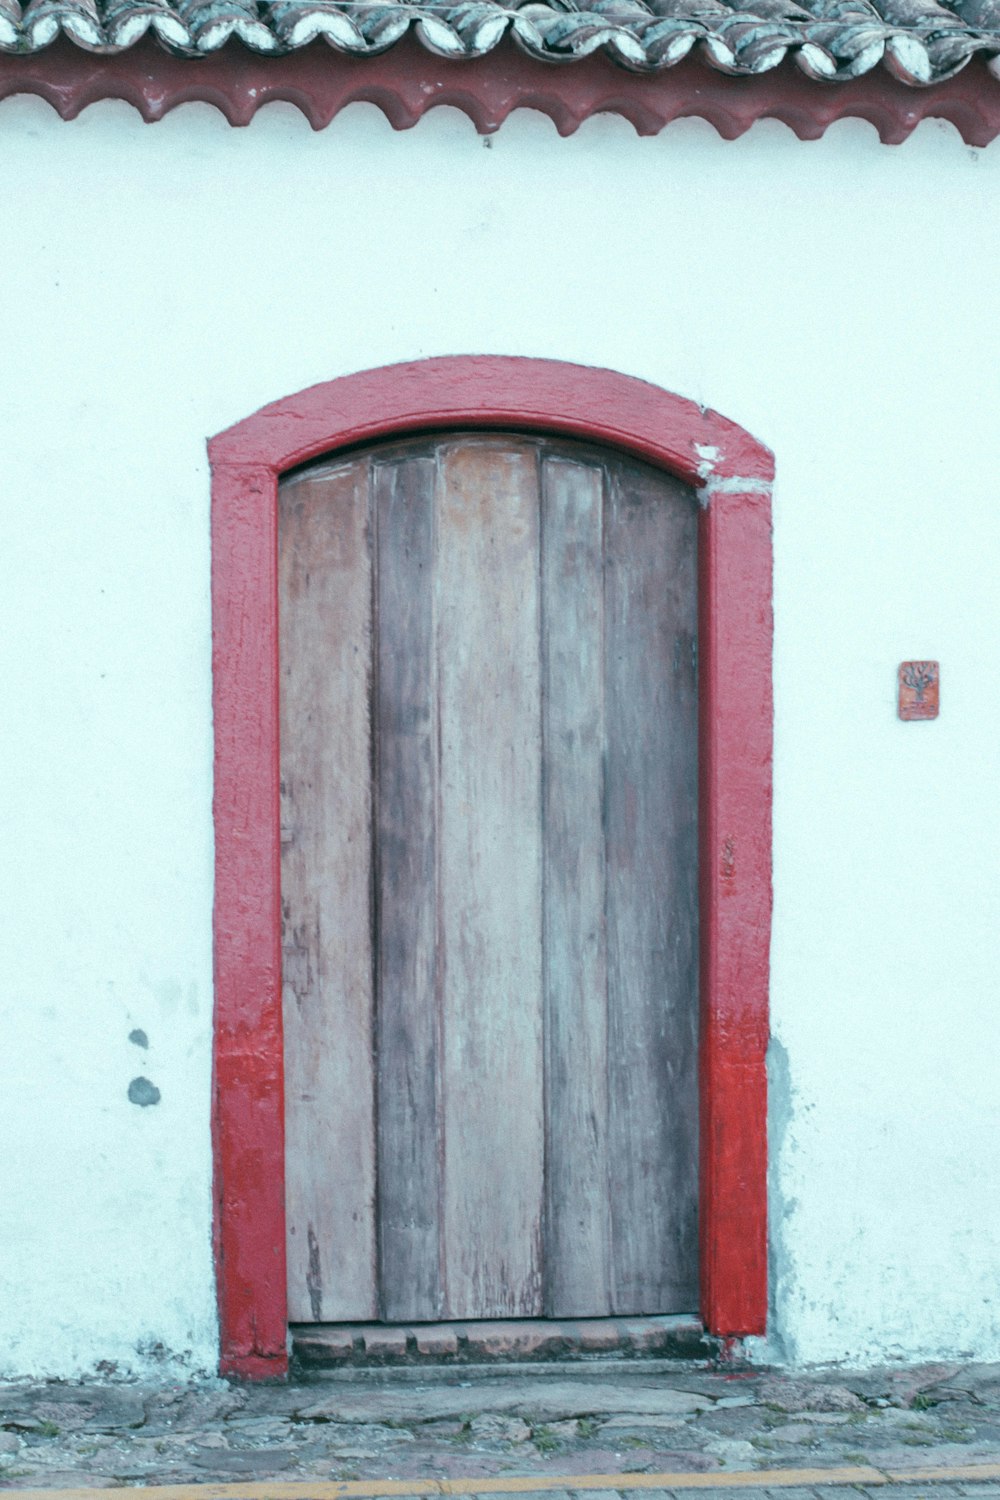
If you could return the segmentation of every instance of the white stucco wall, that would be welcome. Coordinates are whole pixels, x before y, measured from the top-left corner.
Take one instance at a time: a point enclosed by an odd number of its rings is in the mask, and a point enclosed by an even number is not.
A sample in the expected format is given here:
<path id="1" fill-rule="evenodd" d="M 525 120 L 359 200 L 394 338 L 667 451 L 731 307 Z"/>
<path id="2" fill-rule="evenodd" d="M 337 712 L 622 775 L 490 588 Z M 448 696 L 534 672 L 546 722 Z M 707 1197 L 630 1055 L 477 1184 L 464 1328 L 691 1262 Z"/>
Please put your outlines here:
<path id="1" fill-rule="evenodd" d="M 773 985 L 771 1356 L 797 1362 L 954 1354 L 1000 1359 L 1000 1313 L 993 1299 L 1000 1242 L 998 899 L 1000 696 L 997 687 L 1000 430 L 1000 149 L 970 151 L 949 127 L 926 123 L 904 147 L 881 147 L 869 126 L 848 121 L 809 145 L 767 122 L 734 144 L 695 121 L 642 141 L 619 119 L 595 119 L 568 141 L 527 112 L 484 143 L 462 116 L 441 110 L 404 135 L 363 105 L 315 135 L 293 109 L 274 105 L 240 132 L 207 107 L 189 106 L 148 128 L 123 104 L 96 105 L 70 126 L 30 98 L 0 106 L 2 554 L 0 817 L 5 930 L 0 1061 L 0 1374 L 75 1374 L 97 1366 L 214 1368 L 216 1331 L 210 1243 L 211 759 L 207 437 L 273 398 L 355 369 L 444 352 L 512 352 L 615 367 L 720 409 L 775 449 L 776 760 Z M 894 719 L 895 664 L 922 655 L 942 660 L 942 715 L 937 723 L 904 725 Z M 128 1083 L 143 1075 L 162 1092 L 153 1108 L 128 1102 Z"/>

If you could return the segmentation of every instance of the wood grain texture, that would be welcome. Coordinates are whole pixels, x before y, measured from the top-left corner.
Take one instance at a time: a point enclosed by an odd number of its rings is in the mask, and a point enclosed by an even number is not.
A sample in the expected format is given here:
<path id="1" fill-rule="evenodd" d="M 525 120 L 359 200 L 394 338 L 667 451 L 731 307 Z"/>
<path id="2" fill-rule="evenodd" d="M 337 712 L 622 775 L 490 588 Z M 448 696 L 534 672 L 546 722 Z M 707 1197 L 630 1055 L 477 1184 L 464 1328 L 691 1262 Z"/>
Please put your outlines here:
<path id="1" fill-rule="evenodd" d="M 284 764 L 289 1137 L 290 1291 L 297 1320 L 573 1317 L 687 1310 L 697 1301 L 697 998 L 696 511 L 689 490 L 643 464 L 569 444 L 486 435 L 412 441 L 290 481 L 283 489 L 281 557 L 283 710 Z"/>
<path id="2" fill-rule="evenodd" d="M 537 1315 L 541 1310 L 541 1226 L 543 1191 L 543 1073 L 542 1042 L 538 516 L 536 460 L 533 446 L 513 440 L 470 439 L 442 449 L 438 526 L 438 660 L 441 724 L 440 931 L 445 960 L 442 995 L 445 1130 L 444 1235 L 448 1318 Z"/>
<path id="3" fill-rule="evenodd" d="M 605 616 L 607 755 L 606 807 L 611 1215 L 613 1312 L 641 1313 L 693 1307 L 697 1293 L 697 859 L 696 512 L 688 490 L 667 476 L 625 459 L 609 460 L 605 531 Z"/>
<path id="4" fill-rule="evenodd" d="M 542 462 L 542 631 L 543 635 L 544 939 L 546 1061 L 546 1184 L 545 1305 L 548 1316 L 598 1315 L 609 1311 L 609 1189 L 607 1153 L 607 992 L 603 818 L 605 729 L 602 558 L 604 472 L 597 463 L 550 455 Z"/>
<path id="5" fill-rule="evenodd" d="M 434 632 L 434 545 L 435 457 L 416 453 L 373 467 L 378 545 L 377 750 L 378 1196 L 382 1316 L 389 1320 L 436 1319 L 441 1312 L 440 1243 L 440 1128 L 438 1091 L 437 902 L 437 691 Z"/>
<path id="6" fill-rule="evenodd" d="M 367 458 L 359 458 L 285 482 L 279 497 L 282 849 L 289 1311 L 291 1319 L 363 1319 L 377 1316 L 375 1265 L 375 1148 L 371 934 L 371 784 L 372 568 Z"/>

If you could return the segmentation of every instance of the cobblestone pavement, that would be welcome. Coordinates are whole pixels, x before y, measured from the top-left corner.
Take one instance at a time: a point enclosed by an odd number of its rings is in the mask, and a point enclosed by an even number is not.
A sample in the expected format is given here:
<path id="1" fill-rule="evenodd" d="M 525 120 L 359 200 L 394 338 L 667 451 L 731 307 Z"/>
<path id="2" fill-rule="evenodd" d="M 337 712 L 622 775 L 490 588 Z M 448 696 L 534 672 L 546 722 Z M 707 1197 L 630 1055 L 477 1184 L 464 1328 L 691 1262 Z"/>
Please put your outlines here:
<path id="1" fill-rule="evenodd" d="M 714 1475 L 713 1496 L 725 1496 L 725 1475 L 764 1470 L 868 1467 L 877 1485 L 887 1474 L 915 1496 L 939 1491 L 925 1471 L 960 1468 L 947 1493 L 1000 1500 L 1000 1446 L 1000 1366 L 933 1365 L 854 1372 L 833 1369 L 807 1375 L 701 1364 L 629 1364 L 454 1372 L 431 1379 L 426 1371 L 320 1379 L 280 1386 L 242 1386 L 214 1380 L 181 1384 L 54 1382 L 0 1385 L 0 1489 L 103 1487 L 215 1481 L 408 1481 L 540 1477 L 551 1500 L 574 1496 L 573 1477 L 592 1500 L 614 1500 L 613 1477 L 605 1490 L 583 1486 L 583 1475 Z M 844 1483 L 793 1486 L 785 1482 L 783 1500 L 824 1500 L 845 1494 Z M 632 1496 L 667 1493 L 631 1488 Z"/>

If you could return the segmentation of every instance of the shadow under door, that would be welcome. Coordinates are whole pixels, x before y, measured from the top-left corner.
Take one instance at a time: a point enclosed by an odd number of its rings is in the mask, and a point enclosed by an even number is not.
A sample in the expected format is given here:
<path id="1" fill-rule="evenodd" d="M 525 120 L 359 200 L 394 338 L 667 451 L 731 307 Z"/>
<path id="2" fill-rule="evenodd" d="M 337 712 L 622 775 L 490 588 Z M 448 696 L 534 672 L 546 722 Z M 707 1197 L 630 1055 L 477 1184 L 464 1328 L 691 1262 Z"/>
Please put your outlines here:
<path id="1" fill-rule="evenodd" d="M 289 476 L 280 487 L 279 580 L 289 1316 L 292 1322 L 424 1321 L 687 1312 L 697 1307 L 697 936 L 696 505 L 691 491 L 670 476 L 619 454 L 568 441 L 484 433 L 428 436 L 340 456 Z"/>

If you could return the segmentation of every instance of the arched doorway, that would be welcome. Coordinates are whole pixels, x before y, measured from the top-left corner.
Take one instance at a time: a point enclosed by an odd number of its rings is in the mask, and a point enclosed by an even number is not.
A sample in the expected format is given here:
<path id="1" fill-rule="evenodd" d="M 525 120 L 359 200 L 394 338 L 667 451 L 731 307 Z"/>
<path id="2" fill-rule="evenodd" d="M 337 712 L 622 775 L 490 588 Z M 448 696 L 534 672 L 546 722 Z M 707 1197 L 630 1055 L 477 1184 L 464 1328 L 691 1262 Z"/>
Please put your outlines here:
<path id="1" fill-rule="evenodd" d="M 254 1377 L 281 1373 L 286 1363 L 283 1045 L 280 999 L 281 953 L 278 689 L 278 480 L 283 472 L 333 450 L 399 434 L 463 428 L 574 435 L 649 462 L 698 492 L 700 685 L 700 1278 L 702 1315 L 708 1330 L 727 1336 L 763 1331 L 766 1303 L 765 1072 L 770 885 L 770 454 L 745 433 L 716 415 L 626 376 L 541 361 L 480 358 L 435 360 L 347 377 L 276 404 L 212 440 L 217 840 L 215 1093 L 216 1225 L 223 1371 Z"/>

